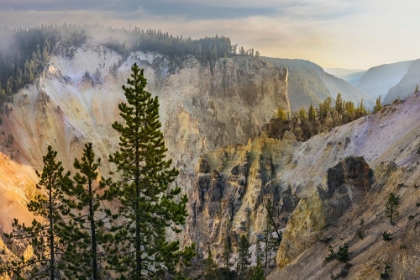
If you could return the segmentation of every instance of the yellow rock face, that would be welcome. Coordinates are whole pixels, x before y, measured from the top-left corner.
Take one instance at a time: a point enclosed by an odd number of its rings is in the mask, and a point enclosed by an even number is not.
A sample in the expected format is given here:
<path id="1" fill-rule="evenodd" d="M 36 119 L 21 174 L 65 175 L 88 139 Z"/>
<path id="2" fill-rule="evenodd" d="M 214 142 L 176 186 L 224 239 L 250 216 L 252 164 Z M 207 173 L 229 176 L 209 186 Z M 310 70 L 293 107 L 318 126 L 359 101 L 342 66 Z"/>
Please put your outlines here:
<path id="1" fill-rule="evenodd" d="M 0 154 L 0 232 L 10 232 L 12 223 L 14 218 L 19 218 L 20 222 L 28 223 L 33 219 L 33 215 L 28 211 L 26 205 L 36 189 L 35 186 L 35 182 L 37 182 L 37 177 L 33 169 L 29 166 L 17 163 L 12 160 L 7 156 L 1 153 Z"/>
<path id="2" fill-rule="evenodd" d="M 278 267 L 281 268 L 285 267 L 305 250 L 312 246 L 314 243 L 318 241 L 321 229 L 326 226 L 326 218 L 324 214 L 324 204 L 317 191 L 315 191 L 312 195 L 306 198 L 302 198 L 293 212 L 289 220 L 285 229 L 280 247 L 277 254 L 277 259 Z"/>
<path id="3" fill-rule="evenodd" d="M 270 66 L 263 62 L 247 58 L 221 59 L 210 65 L 201 63 L 191 56 L 182 61 L 174 61 L 155 53 L 134 53 L 125 61 L 121 61 L 119 69 L 112 74 L 109 69 L 123 57 L 99 45 L 89 45 L 78 49 L 72 59 L 55 56 L 51 57 L 50 63 L 34 82 L 17 92 L 12 103 L 8 103 L 8 115 L 4 117 L 0 130 L 5 132 L 5 136 L 0 135 L 0 152 L 5 153 L 5 162 L 0 161 L 0 231 L 9 232 L 13 217 L 27 223 L 33 218 L 26 209 L 26 205 L 35 193 L 35 183 L 39 181 L 33 170 L 42 170 L 42 158 L 50 144 L 58 153 L 58 160 L 62 162 L 65 169 L 72 171 L 74 159 L 80 157 L 84 143 L 92 142 L 97 156 L 102 159 L 101 173 L 108 177 L 111 167 L 107 160 L 109 154 L 118 149 L 118 135 L 110 124 L 119 119 L 118 103 L 125 101 L 121 85 L 125 84 L 131 72 L 130 67 L 136 61 L 144 70 L 148 83 L 147 90 L 159 98 L 161 123 L 168 151 L 167 155 L 181 171 L 176 183 L 192 196 L 193 174 L 200 156 L 209 151 L 237 143 L 246 144 L 249 138 L 257 136 L 261 126 L 271 118 L 275 109 L 281 106 L 286 110 L 290 108 L 287 92 L 287 70 Z M 82 78 L 86 72 L 100 74 L 101 80 Z M 220 222 L 215 218 L 214 223 L 208 223 L 209 228 L 217 228 Z M 216 206 L 210 210 L 212 215 L 216 213 Z M 186 236 L 186 242 L 190 241 L 190 236 Z M 13 137 L 14 141 L 10 142 L 8 137 Z"/>

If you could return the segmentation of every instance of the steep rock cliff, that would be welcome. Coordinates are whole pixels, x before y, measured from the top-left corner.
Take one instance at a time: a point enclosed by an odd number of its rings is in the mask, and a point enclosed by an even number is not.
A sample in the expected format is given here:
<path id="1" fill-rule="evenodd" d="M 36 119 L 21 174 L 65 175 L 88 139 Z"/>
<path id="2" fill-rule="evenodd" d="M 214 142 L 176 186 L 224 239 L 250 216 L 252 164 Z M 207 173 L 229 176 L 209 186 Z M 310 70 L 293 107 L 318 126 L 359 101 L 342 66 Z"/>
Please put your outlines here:
<path id="1" fill-rule="evenodd" d="M 191 197 L 194 169 L 200 155 L 204 152 L 235 143 L 246 143 L 247 139 L 258 135 L 261 125 L 272 117 L 274 111 L 280 106 L 286 110 L 290 110 L 287 92 L 287 70 L 268 66 L 267 64 L 254 58 L 243 57 L 220 59 L 209 63 L 201 62 L 191 56 L 173 59 L 154 53 L 134 53 L 125 59 L 116 53 L 100 45 L 86 45 L 76 50 L 72 58 L 54 56 L 38 79 L 32 84 L 25 86 L 15 95 L 12 103 L 8 103 L 1 130 L 5 132 L 0 151 L 15 162 L 29 166 L 21 172 L 30 174 L 28 184 L 34 190 L 37 179 L 32 170 L 42 170 L 42 158 L 49 144 L 58 152 L 58 159 L 63 162 L 64 167 L 71 170 L 75 157 L 80 157 L 84 142 L 93 142 L 96 154 L 103 159 L 102 174 L 106 175 L 111 168 L 105 159 L 117 148 L 118 136 L 110 125 L 119 118 L 118 103 L 125 100 L 121 87 L 129 76 L 131 66 L 135 61 L 143 69 L 148 80 L 148 90 L 154 95 L 159 96 L 162 127 L 168 149 L 168 156 L 181 171 L 176 183 L 181 186 Z M 0 224 L 4 229 L 14 216 L 28 216 L 26 209 L 27 197 L 11 202 L 18 205 L 24 211 L 3 215 Z M 7 180 L 0 177 L 0 183 L 10 188 L 18 188 Z M 5 203 L 0 210 L 9 207 L 9 203 Z"/>
<path id="2" fill-rule="evenodd" d="M 391 104 L 394 100 L 401 99 L 405 99 L 409 96 L 414 93 L 416 88 L 420 83 L 419 70 L 420 72 L 420 60 L 414 60 L 411 64 L 402 79 L 392 87 L 389 90 L 383 99 L 383 104 Z"/>
<path id="3" fill-rule="evenodd" d="M 326 185 L 320 184 L 309 197 L 304 198 L 300 200 L 296 208 L 292 213 L 284 232 L 282 241 L 277 254 L 277 261 L 279 268 L 285 267 L 298 256 L 313 245 L 320 239 L 322 230 L 327 226 L 334 226 L 339 218 L 349 211 L 361 202 L 368 191 L 370 191 L 370 187 L 373 180 L 373 172 L 369 167 L 362 157 L 349 157 L 339 162 L 335 167 L 328 169 L 327 174 Z"/>
<path id="4" fill-rule="evenodd" d="M 418 183 L 420 176 L 420 169 L 418 164 L 403 166 L 398 166 L 394 161 L 379 163 L 373 172 L 374 176 L 370 188 L 361 195 L 358 200 L 351 203 L 351 207 L 316 232 L 317 236 L 306 248 L 285 266 L 283 255 L 288 255 L 293 247 L 287 248 L 287 242 L 297 243 L 296 239 L 285 236 L 279 249 L 278 256 L 281 268 L 269 275 L 268 279 L 340 279 L 344 277 L 348 279 L 417 279 L 420 274 L 419 270 L 420 262 L 418 255 L 420 251 L 418 198 L 420 193 Z M 388 197 L 391 192 L 400 197 L 399 216 L 394 227 L 385 214 L 385 207 Z M 345 244 L 348 244 L 348 253 L 349 259 L 346 264 L 336 260 L 327 263 L 323 260 L 330 254 L 329 247 L 331 246 L 335 252 Z M 307 222 L 298 215 L 298 206 L 292 216 L 296 216 L 296 225 L 304 226 Z M 382 235 L 386 231 L 391 234 L 392 241 L 384 241 Z M 290 225 L 290 232 L 300 232 L 298 226 Z M 325 204 L 329 200 L 320 200 Z M 305 214 L 310 215 L 309 210 Z"/>
<path id="5" fill-rule="evenodd" d="M 192 239 L 197 244 L 200 253 L 204 253 L 208 244 L 215 252 L 215 256 L 219 258 L 224 245 L 224 241 L 227 236 L 231 237 L 234 251 L 241 235 L 247 235 L 254 244 L 263 231 L 266 221 L 266 213 L 265 202 L 274 198 L 276 207 L 279 203 L 285 206 L 279 218 L 279 225 L 284 227 L 285 221 L 281 217 L 287 217 L 294 208 L 297 203 L 287 186 L 278 181 L 276 175 L 288 162 L 295 140 L 283 141 L 263 137 L 249 140 L 247 145 L 238 145 L 208 153 L 201 158 L 194 186 L 194 193 L 190 204 L 192 211 L 188 224 L 189 233 Z"/>
<path id="6" fill-rule="evenodd" d="M 383 222 L 386 195 L 401 182 L 411 182 L 420 176 L 417 164 L 420 160 L 420 156 L 417 151 L 420 144 L 419 122 L 420 94 L 417 94 L 405 102 L 385 108 L 376 114 L 367 116 L 317 135 L 304 142 L 298 142 L 292 132 L 284 131 L 281 140 L 268 138 L 263 134 L 259 137 L 249 140 L 248 144 L 232 146 L 209 153 L 205 153 L 197 167 L 194 188 L 194 196 L 191 202 L 192 214 L 188 227 L 193 240 L 197 243 L 201 254 L 205 254 L 208 243 L 217 261 L 221 262 L 221 254 L 224 238 L 229 235 L 233 241 L 242 235 L 247 235 L 253 245 L 264 233 L 266 211 L 263 203 L 270 199 L 274 205 L 278 227 L 285 230 L 278 254 L 279 263 L 284 268 L 273 275 L 281 275 L 270 279 L 305 279 L 305 275 L 320 270 L 323 274 L 312 279 L 323 279 L 330 272 L 323 270 L 322 261 L 328 253 L 328 245 L 320 241 L 332 238 L 333 247 L 343 246 L 343 234 L 350 234 L 352 238 L 356 235 L 363 210 L 375 206 L 375 212 L 366 212 L 365 223 L 372 220 L 372 226 L 376 225 L 375 217 L 380 215 Z M 384 162 L 394 162 L 395 168 L 405 171 L 387 183 L 382 192 L 381 186 L 385 186 L 381 180 L 387 179 L 383 170 Z M 309 259 L 317 256 L 313 263 L 314 267 L 307 273 L 301 272 Z M 340 236 L 332 233 L 336 227 L 344 228 Z M 346 233 L 351 222 L 354 228 L 354 232 Z M 410 196 L 410 202 L 404 202 L 404 208 L 414 203 Z M 385 229 L 381 226 L 375 234 L 382 230 L 381 234 Z M 380 189 L 380 198 L 375 199 Z"/>

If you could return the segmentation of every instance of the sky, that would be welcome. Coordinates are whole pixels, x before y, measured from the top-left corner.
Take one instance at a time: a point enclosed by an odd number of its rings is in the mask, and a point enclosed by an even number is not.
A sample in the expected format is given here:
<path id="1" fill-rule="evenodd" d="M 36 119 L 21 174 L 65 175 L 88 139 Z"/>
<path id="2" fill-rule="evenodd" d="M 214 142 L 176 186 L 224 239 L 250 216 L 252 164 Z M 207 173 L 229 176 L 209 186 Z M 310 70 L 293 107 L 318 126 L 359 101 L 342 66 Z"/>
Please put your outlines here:
<path id="1" fill-rule="evenodd" d="M 107 26 L 130 28 L 135 26 L 145 29 L 159 29 L 173 34 L 194 38 L 200 38 L 206 36 L 222 35 L 230 37 L 232 42 L 244 47 L 257 49 L 263 56 L 306 59 L 328 68 L 366 69 L 378 65 L 420 58 L 420 1 L 414 0 L 252 0 L 109 0 L 0 0 L 0 26 L 17 27 L 34 27 L 51 24 L 93 24 L 97 23 Z"/>

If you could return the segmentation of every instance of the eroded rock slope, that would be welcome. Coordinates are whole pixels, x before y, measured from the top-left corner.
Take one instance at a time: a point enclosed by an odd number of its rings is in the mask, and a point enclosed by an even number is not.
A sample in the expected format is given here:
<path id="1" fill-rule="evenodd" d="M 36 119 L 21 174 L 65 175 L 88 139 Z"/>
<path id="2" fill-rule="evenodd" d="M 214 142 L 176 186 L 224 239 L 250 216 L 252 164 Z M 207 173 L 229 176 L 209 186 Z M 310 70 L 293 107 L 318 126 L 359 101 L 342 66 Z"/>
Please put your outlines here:
<path id="1" fill-rule="evenodd" d="M 349 269 L 348 264 L 344 270 L 355 279 L 377 279 L 387 264 L 395 269 L 394 275 L 414 275 L 414 268 L 405 272 L 401 269 L 407 262 L 419 264 L 414 250 L 410 253 L 401 252 L 400 259 L 394 262 L 391 252 L 399 246 L 382 242 L 382 233 L 387 230 L 397 233 L 396 239 L 412 238 L 411 228 L 417 226 L 417 206 L 420 155 L 418 151 L 420 144 L 420 93 L 400 104 L 386 107 L 377 114 L 367 116 L 313 137 L 305 142 L 298 142 L 292 133 L 287 131 L 281 141 L 262 136 L 249 140 L 248 145 L 237 145 L 204 154 L 197 169 L 190 226 L 193 237 L 204 254 L 209 243 L 214 255 L 220 258 L 224 237 L 229 236 L 235 241 L 242 235 L 246 235 L 254 244 L 264 233 L 266 211 L 264 201 L 273 200 L 278 216 L 278 226 L 283 229 L 283 237 L 277 256 L 277 262 L 280 268 L 270 279 L 329 279 L 331 273 L 338 276 L 343 265 L 336 261 L 326 265 L 322 262 L 328 254 L 328 246 L 332 245 L 336 250 L 346 242 L 349 246 L 351 265 L 362 268 Z M 385 215 L 385 203 L 390 191 L 401 197 L 401 213 L 397 227 L 391 227 Z M 359 242 L 356 234 L 360 228 L 366 237 Z M 389 255 L 382 255 L 385 247 Z M 364 227 L 360 226 L 363 217 Z"/>
<path id="2" fill-rule="evenodd" d="M 42 170 L 42 157 L 46 152 L 48 144 L 58 151 L 58 159 L 63 162 L 64 167 L 71 170 L 75 158 L 80 156 L 85 142 L 93 142 L 96 155 L 103 159 L 102 174 L 107 175 L 110 168 L 107 162 L 108 155 L 117 149 L 118 136 L 110 125 L 119 118 L 118 103 L 124 101 L 122 86 L 131 73 L 131 65 L 136 62 L 144 69 L 148 84 L 148 90 L 160 98 L 160 115 L 169 156 L 181 171 L 177 184 L 183 187 L 185 191 L 191 195 L 194 170 L 199 157 L 202 153 L 235 143 L 246 143 L 247 139 L 258 135 L 261 126 L 271 118 L 275 110 L 280 106 L 286 110 L 290 110 L 287 92 L 287 69 L 274 68 L 254 58 L 227 58 L 207 63 L 201 62 L 192 57 L 173 59 L 154 53 L 133 53 L 126 59 L 114 52 L 100 45 L 86 45 L 76 50 L 73 58 L 54 56 L 38 79 L 20 90 L 14 97 L 14 102 L 6 104 L 1 130 L 4 134 L 0 150 L 8 158 L 17 163 L 28 167 L 12 174 L 1 165 L 0 186 L 14 190 L 16 199 L 9 203 L 7 199 L 1 201 L 0 208 L 1 214 L 0 227 L 5 228 L 15 216 L 28 216 L 25 210 L 29 197 L 25 194 L 25 187 L 34 190 L 37 180 L 33 170 Z M 23 212 L 4 211 L 12 204 L 19 205 Z M 7 178 L 6 176 L 27 178 L 21 182 Z"/>

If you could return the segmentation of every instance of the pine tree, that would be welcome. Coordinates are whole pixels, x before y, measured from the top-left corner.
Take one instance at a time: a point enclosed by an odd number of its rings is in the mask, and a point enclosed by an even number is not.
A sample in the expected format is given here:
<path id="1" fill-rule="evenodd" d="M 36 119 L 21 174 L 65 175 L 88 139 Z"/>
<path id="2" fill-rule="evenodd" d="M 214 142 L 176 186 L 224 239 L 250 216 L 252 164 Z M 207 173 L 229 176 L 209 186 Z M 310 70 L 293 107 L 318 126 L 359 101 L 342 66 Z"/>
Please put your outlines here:
<path id="1" fill-rule="evenodd" d="M 335 109 L 338 113 L 342 114 L 344 110 L 343 101 L 341 93 L 338 93 L 337 96 L 335 103 Z"/>
<path id="2" fill-rule="evenodd" d="M 243 234 L 240 239 L 238 250 L 238 255 L 237 270 L 240 275 L 242 275 L 246 272 L 247 268 L 250 263 L 249 259 L 251 256 L 249 249 L 250 245 L 247 239 Z"/>
<path id="3" fill-rule="evenodd" d="M 252 267 L 250 270 L 250 274 L 248 279 L 251 280 L 265 280 L 266 278 L 264 276 L 264 270 L 261 264 L 256 264 L 258 265 Z"/>
<path id="4" fill-rule="evenodd" d="M 224 244 L 224 248 L 222 253 L 223 263 L 226 270 L 226 271 L 230 271 L 231 264 L 230 260 L 232 252 L 231 245 L 231 241 L 229 235 L 225 240 Z"/>
<path id="5" fill-rule="evenodd" d="M 376 100 L 376 105 L 374 107 L 374 112 L 373 112 L 374 114 L 380 111 L 383 107 L 381 101 L 381 96 L 379 96 Z"/>
<path id="6" fill-rule="evenodd" d="M 347 112 L 349 119 L 348 121 L 354 120 L 353 119 L 356 111 L 354 103 L 350 101 L 346 102 L 345 103 L 345 111 Z"/>
<path id="7" fill-rule="evenodd" d="M 278 226 L 275 221 L 274 212 L 273 206 L 271 200 L 268 200 L 265 206 L 266 206 L 267 216 L 266 215 L 267 223 L 271 223 L 271 224 L 275 230 L 279 240 L 281 240 L 282 236 L 282 234 L 279 229 Z"/>
<path id="8" fill-rule="evenodd" d="M 349 258 L 348 249 L 348 244 L 346 243 L 341 247 L 340 245 L 338 252 L 337 251 L 336 256 L 337 260 L 341 261 L 342 262 L 347 262 Z"/>
<path id="9" fill-rule="evenodd" d="M 266 226 L 264 230 L 264 240 L 265 246 L 263 254 L 263 258 L 265 259 L 265 263 L 264 266 L 266 267 L 270 267 L 271 265 L 271 259 L 272 253 L 276 251 L 279 245 L 279 241 L 281 240 L 281 232 L 276 231 L 277 234 L 279 238 L 275 238 L 272 233 L 274 224 L 272 221 L 270 212 L 269 212 L 267 208 L 266 225 Z M 271 207 L 271 202 L 269 199 L 268 202 L 266 206 Z"/>
<path id="10" fill-rule="evenodd" d="M 398 206 L 399 208 L 399 197 L 395 195 L 393 194 L 395 193 L 390 193 L 386 204 L 386 209 L 385 211 L 386 217 L 390 218 L 390 222 L 393 226 L 394 224 L 394 219 L 396 219 L 399 215 Z"/>
<path id="11" fill-rule="evenodd" d="M 279 107 L 278 108 L 276 112 L 276 117 L 282 121 L 286 121 L 287 119 L 286 111 L 283 108 Z"/>
<path id="12" fill-rule="evenodd" d="M 28 260 L 23 259 L 21 262 L 12 262 L 7 269 L 19 276 L 27 275 L 28 279 L 44 279 L 48 278 L 52 280 L 60 278 L 60 270 L 64 267 L 59 257 L 62 254 L 65 247 L 65 237 L 68 233 L 65 228 L 62 215 L 68 214 L 68 208 L 62 202 L 64 196 L 62 190 L 63 186 L 71 184 L 70 176 L 69 172 L 65 173 L 61 162 L 56 161 L 57 152 L 53 150 L 51 146 L 48 146 L 48 152 L 43 158 L 44 167 L 42 173 L 36 172 L 40 180 L 36 186 L 42 193 L 37 194 L 34 199 L 28 205 L 28 209 L 41 219 L 34 219 L 29 227 L 24 224 L 20 224 L 16 218 L 13 224 L 13 233 L 4 235 L 8 238 L 14 240 L 18 239 L 23 240 L 31 247 L 34 253 L 34 257 Z"/>
<path id="13" fill-rule="evenodd" d="M 272 235 L 272 229 L 270 221 L 267 218 L 266 220 L 266 226 L 264 230 L 264 240 L 265 246 L 264 251 L 265 267 L 271 266 L 270 265 L 270 258 L 271 253 L 269 244 L 270 240 L 270 236 Z"/>
<path id="14" fill-rule="evenodd" d="M 309 121 L 315 121 L 316 117 L 316 111 L 313 105 L 311 104 L 308 109 L 308 117 Z"/>
<path id="15" fill-rule="evenodd" d="M 98 179 L 98 169 L 101 164 L 101 159 L 95 159 L 92 143 L 87 143 L 83 151 L 83 156 L 81 160 L 75 159 L 74 168 L 79 171 L 74 177 L 75 185 L 64 189 L 69 198 L 65 200 L 69 207 L 75 210 L 69 213 L 75 223 L 71 235 L 71 240 L 64 257 L 69 265 L 67 267 L 67 276 L 96 280 L 101 279 L 100 274 L 100 265 L 104 258 L 104 254 L 99 251 L 99 246 L 106 246 L 110 242 L 111 234 L 104 227 L 105 223 L 111 221 L 111 211 L 100 206 L 103 201 L 108 200 L 113 197 L 107 196 L 106 185 L 103 181 L 99 184 L 94 182 Z"/>
<path id="16" fill-rule="evenodd" d="M 368 112 L 365 106 L 364 105 L 364 99 L 362 98 L 356 111 L 356 115 L 358 118 L 364 116 L 368 114 Z"/>
<path id="17" fill-rule="evenodd" d="M 123 124 L 117 121 L 113 123 L 113 128 L 120 133 L 119 143 L 120 149 L 110 156 L 110 161 L 116 165 L 117 171 L 121 179 L 111 187 L 118 194 L 121 205 L 119 209 L 120 217 L 124 220 L 115 235 L 116 245 L 120 251 L 120 255 L 109 258 L 108 262 L 120 275 L 120 279 L 127 277 L 131 279 L 158 278 L 164 278 L 167 274 L 176 274 L 177 265 L 187 265 L 194 254 L 194 246 L 188 247 L 181 251 L 179 241 L 167 241 L 165 237 L 166 230 L 170 229 L 177 233 L 181 232 L 181 227 L 185 222 L 187 215 L 186 207 L 187 199 L 186 194 L 179 197 L 182 191 L 179 187 L 169 188 L 169 184 L 173 182 L 178 174 L 178 170 L 171 168 L 171 160 L 165 160 L 166 149 L 159 119 L 159 106 L 158 99 L 145 90 L 147 82 L 138 66 L 133 64 L 131 78 L 127 80 L 128 86 L 122 86 L 128 103 L 119 103 L 120 115 L 124 121 Z"/>
<path id="18" fill-rule="evenodd" d="M 419 90 L 419 88 L 418 83 L 415 88 L 414 94 L 415 92 L 416 94 Z"/>
<path id="19" fill-rule="evenodd" d="M 269 250 L 270 254 L 277 251 L 278 248 L 281 240 L 281 238 L 279 239 L 273 236 L 274 235 L 269 235 L 268 242 Z"/>
<path id="20" fill-rule="evenodd" d="M 307 118 L 306 111 L 302 106 L 299 111 L 299 116 L 301 120 L 306 120 Z"/>
<path id="21" fill-rule="evenodd" d="M 206 260 L 205 261 L 205 272 L 204 279 L 207 280 L 212 280 L 217 279 L 217 271 L 216 271 L 218 267 L 212 256 L 212 254 L 209 246 L 208 251 L 208 256 Z"/>
<path id="22" fill-rule="evenodd" d="M 257 265 L 261 265 L 261 263 L 262 263 L 264 259 L 264 255 L 261 247 L 261 243 L 260 240 L 257 240 L 255 253 L 256 261 Z"/>
<path id="23" fill-rule="evenodd" d="M 255 54 L 256 60 L 259 61 L 260 59 L 260 54 L 258 50 L 257 50 Z"/>
<path id="24" fill-rule="evenodd" d="M 327 113 L 324 106 L 324 103 L 319 103 L 318 105 L 317 112 L 318 119 L 321 123 L 322 122 L 325 120 Z"/>
<path id="25" fill-rule="evenodd" d="M 331 112 L 332 110 L 332 99 L 329 97 L 328 97 L 324 100 L 323 105 L 325 112 L 325 116 L 323 117 L 326 117 L 327 113 Z"/>

